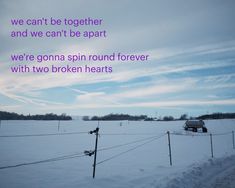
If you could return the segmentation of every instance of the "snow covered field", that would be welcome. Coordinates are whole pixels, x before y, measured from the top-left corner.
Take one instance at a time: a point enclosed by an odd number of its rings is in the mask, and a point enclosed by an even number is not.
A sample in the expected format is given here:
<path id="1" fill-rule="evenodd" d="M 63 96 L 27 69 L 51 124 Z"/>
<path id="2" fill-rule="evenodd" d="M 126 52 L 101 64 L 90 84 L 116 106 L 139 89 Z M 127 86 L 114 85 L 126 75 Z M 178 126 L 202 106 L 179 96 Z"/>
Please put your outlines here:
<path id="1" fill-rule="evenodd" d="M 100 126 L 97 159 L 96 178 L 92 180 L 92 172 L 93 156 L 89 157 L 83 155 L 84 150 L 93 150 L 95 143 L 95 135 L 88 134 L 89 131 L 94 130 L 97 126 L 97 122 L 86 122 L 75 120 L 73 121 L 62 121 L 58 130 L 58 121 L 2 121 L 0 129 L 0 188 L 14 188 L 18 187 L 29 188 L 33 187 L 37 188 L 46 187 L 54 188 L 71 187 L 101 187 L 105 188 L 120 187 L 198 187 L 199 185 L 203 187 L 224 187 L 223 185 L 235 187 L 234 181 L 235 163 L 235 152 L 232 141 L 232 131 L 235 130 L 235 120 L 215 120 L 205 121 L 209 133 L 215 134 L 213 137 L 214 159 L 211 159 L 211 154 L 210 137 L 202 133 L 186 133 L 182 128 L 184 121 L 162 122 L 129 122 L 124 121 L 121 123 L 116 121 L 110 122 L 100 122 Z M 166 130 L 171 132 L 172 159 L 173 166 L 169 166 L 168 145 Z M 221 133 L 227 133 L 223 135 L 215 135 Z M 34 162 L 38 164 L 29 164 Z M 19 166 L 13 168 L 14 165 Z M 207 181 L 211 178 L 211 182 Z"/>

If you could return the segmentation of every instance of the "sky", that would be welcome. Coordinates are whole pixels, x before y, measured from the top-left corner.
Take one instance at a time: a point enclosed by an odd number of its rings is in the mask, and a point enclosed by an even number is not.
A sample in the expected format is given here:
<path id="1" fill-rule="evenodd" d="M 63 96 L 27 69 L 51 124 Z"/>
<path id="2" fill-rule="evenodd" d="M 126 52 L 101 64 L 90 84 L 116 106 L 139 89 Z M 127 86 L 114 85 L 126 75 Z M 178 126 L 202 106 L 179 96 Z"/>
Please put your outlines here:
<path id="1" fill-rule="evenodd" d="M 154 117 L 169 115 L 177 117 L 185 113 L 191 116 L 216 112 L 235 112 L 235 26 L 234 22 L 235 12 L 235 0 L 177 0 L 173 1 L 167 0 L 122 0 L 118 1 L 102 0 L 98 1 L 84 0 L 71 0 L 58 2 L 57 0 L 24 0 L 20 1 L 14 0 L 0 0 L 0 76 L 0 110 L 28 114 L 42 114 L 51 112 L 59 114 L 64 113 L 71 115 L 103 115 L 111 113 L 126 113 L 135 115 L 144 114 Z M 112 73 L 87 74 L 83 73 L 64 74 L 20 73 L 10 73 L 10 67 L 17 63 L 11 62 L 10 55 L 15 53 L 42 54 L 68 54 L 85 53 L 110 54 L 114 52 L 126 54 L 148 54 L 150 59 L 146 62 L 108 62 L 90 63 L 90 65 L 112 65 L 113 69 Z M 49 38 L 45 39 L 19 38 L 10 38 L 10 32 L 15 29 L 25 29 L 25 27 L 12 27 L 9 21 L 14 18 L 43 18 L 70 18 L 75 19 L 91 17 L 103 19 L 103 25 L 86 29 L 101 30 L 107 30 L 107 38 L 89 39 Z M 37 27 L 28 27 L 28 29 L 40 29 L 44 31 L 51 28 L 49 26 Z M 50 63 L 42 62 L 41 65 L 50 65 Z M 57 62 L 62 65 L 67 63 Z"/>

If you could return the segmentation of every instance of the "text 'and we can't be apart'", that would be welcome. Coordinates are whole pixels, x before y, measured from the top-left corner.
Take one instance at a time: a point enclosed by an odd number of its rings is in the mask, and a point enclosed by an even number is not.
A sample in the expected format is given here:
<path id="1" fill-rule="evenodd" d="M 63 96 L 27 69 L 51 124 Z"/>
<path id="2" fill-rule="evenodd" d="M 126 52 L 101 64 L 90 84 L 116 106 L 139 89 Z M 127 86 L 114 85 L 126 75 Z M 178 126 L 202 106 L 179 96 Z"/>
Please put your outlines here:
<path id="1" fill-rule="evenodd" d="M 43 30 L 35 30 L 27 29 L 27 28 L 23 30 L 14 30 L 10 33 L 12 38 L 25 37 L 30 37 L 39 38 L 44 37 L 51 38 L 72 37 L 81 38 L 81 37 L 90 39 L 91 38 L 106 38 L 107 36 L 107 31 L 105 30 L 88 30 L 82 31 L 81 28 L 85 26 L 96 27 L 102 26 L 103 20 L 99 18 L 89 18 L 91 17 L 78 19 L 78 18 L 73 19 L 71 18 L 66 18 L 60 19 L 50 17 L 52 18 L 45 18 L 29 19 L 31 18 L 25 19 L 11 19 L 11 25 L 14 26 L 26 26 L 31 27 L 31 28 L 35 26 L 35 28 L 41 26 Z M 55 26 L 59 27 L 62 26 L 62 28 L 56 28 L 48 30 L 46 26 Z M 79 26 L 79 30 L 77 29 Z"/>

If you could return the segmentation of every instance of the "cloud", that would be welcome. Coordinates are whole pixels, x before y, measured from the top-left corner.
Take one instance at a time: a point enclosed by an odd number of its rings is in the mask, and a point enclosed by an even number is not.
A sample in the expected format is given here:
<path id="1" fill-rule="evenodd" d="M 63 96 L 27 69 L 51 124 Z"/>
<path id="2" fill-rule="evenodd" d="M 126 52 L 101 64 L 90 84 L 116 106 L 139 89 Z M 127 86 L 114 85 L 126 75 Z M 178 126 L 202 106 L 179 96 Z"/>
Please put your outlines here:
<path id="1" fill-rule="evenodd" d="M 92 102 L 94 104 L 107 104 L 105 103 L 114 104 L 118 104 L 118 105 L 121 103 L 116 102 L 114 98 L 115 97 L 111 97 L 109 96 L 104 92 L 89 92 L 76 89 L 70 89 L 73 90 L 75 92 L 81 94 L 76 97 L 76 103 L 81 104 L 88 104 Z"/>
<path id="2" fill-rule="evenodd" d="M 103 92 L 88 92 L 76 89 L 71 89 L 74 91 L 80 94 L 76 97 L 76 103 L 80 105 L 95 106 L 100 106 L 101 108 L 107 106 L 111 105 L 118 106 L 123 106 L 123 104 L 128 104 L 129 106 L 133 106 L 132 105 L 133 100 L 134 102 L 138 101 L 138 98 L 145 99 L 150 99 L 148 98 L 152 96 L 161 95 L 160 96 L 165 94 L 176 93 L 184 90 L 188 90 L 192 88 L 196 82 L 196 80 L 191 79 L 187 80 L 178 80 L 177 82 L 170 84 L 166 85 L 166 83 L 157 84 L 153 84 L 146 86 L 142 86 L 135 88 L 121 88 L 120 90 L 113 93 L 112 94 Z M 126 102 L 127 98 L 130 101 Z"/>
<path id="3" fill-rule="evenodd" d="M 235 105 L 235 99 L 228 99 L 224 100 L 187 100 L 169 101 L 154 102 L 148 103 L 139 103 L 133 104 L 133 107 L 166 107 L 189 106 L 195 106 L 212 105 L 228 105 L 230 106 Z"/>
<path id="4" fill-rule="evenodd" d="M 0 97 L 0 103 L 7 103 L 5 97 L 9 98 L 11 103 L 20 104 L 17 108 L 24 112 L 26 106 L 33 111 L 37 111 L 53 109 L 77 109 L 101 108 L 120 108 L 139 107 L 152 108 L 157 105 L 166 108 L 173 106 L 177 108 L 182 106 L 197 105 L 228 105 L 226 97 L 234 91 L 234 74 L 230 74 L 234 68 L 235 37 L 234 14 L 234 1 L 230 0 L 225 2 L 219 1 L 206 1 L 202 0 L 194 1 L 180 0 L 176 2 L 157 0 L 151 0 L 147 3 L 143 1 L 135 1 L 135 7 L 132 1 L 105 1 L 99 2 L 80 0 L 72 0 L 68 2 L 60 3 L 54 0 L 50 1 L 34 1 L 24 0 L 19 4 L 16 0 L 10 1 L 2 0 L 0 4 L 0 17 L 3 27 L 0 32 L 1 45 L 0 50 L 0 92 L 4 97 Z M 53 74 L 27 73 L 11 74 L 8 67 L 19 64 L 10 62 L 9 57 L 10 53 L 51 54 L 74 54 L 81 53 L 88 54 L 92 53 L 109 54 L 114 52 L 145 54 L 150 55 L 150 61 L 142 63 L 129 62 L 87 62 L 90 66 L 103 66 L 108 65 L 113 67 L 113 72 L 109 74 L 88 74 L 82 73 L 74 74 Z M 30 38 L 20 39 L 11 39 L 8 32 L 14 29 L 9 23 L 10 18 L 30 18 L 37 18 L 46 17 L 71 18 L 96 17 L 104 19 L 104 26 L 93 28 L 98 30 L 107 29 L 108 37 L 104 39 L 85 40 L 72 38 L 50 39 L 34 39 Z M 26 63 L 30 66 L 36 65 L 47 66 L 54 64 L 62 66 L 68 62 L 44 62 L 42 63 Z M 58 88 L 61 90 L 59 102 L 52 102 L 52 92 Z M 84 65 L 86 62 L 68 63 L 74 66 Z M 217 98 L 209 97 L 207 103 L 204 96 L 217 96 Z M 45 30 L 53 28 L 44 26 L 40 29 Z M 177 94 L 178 100 L 174 100 L 173 94 Z M 71 98 L 70 102 L 65 102 L 64 98 Z M 14 108 L 7 104 L 4 108 Z M 28 29 L 39 29 L 32 26 Z M 165 100 L 168 95 L 170 101 Z M 66 93 L 69 87 L 71 92 Z M 58 26 L 58 30 L 63 28 Z M 143 77 L 147 80 L 142 81 Z M 108 89 L 105 84 L 109 85 Z"/>
<path id="5" fill-rule="evenodd" d="M 151 58 L 151 60 L 158 60 L 158 61 L 167 59 L 170 60 L 170 59 L 174 60 L 175 58 L 193 56 L 206 55 L 210 55 L 222 53 L 227 52 L 234 52 L 235 50 L 235 40 L 230 40 L 232 41 L 224 41 L 217 43 L 206 44 L 190 47 L 192 48 L 184 48 L 176 47 L 170 48 L 172 47 L 164 48 L 159 48 L 153 49 L 146 51 L 140 53 L 145 54 L 149 54 Z"/>
<path id="6" fill-rule="evenodd" d="M 31 104 L 39 106 L 55 105 L 59 105 L 63 103 L 59 102 L 53 102 L 45 100 L 29 97 L 26 97 L 15 94 L 9 93 L 4 91 L 0 91 L 1 94 L 9 98 L 14 100 L 15 101 L 20 102 L 24 104 Z"/>
<path id="7" fill-rule="evenodd" d="M 59 87 L 59 86 L 63 87 L 70 86 L 76 84 L 86 84 L 108 82 L 124 82 L 141 77 L 147 76 L 150 77 L 164 75 L 172 73 L 177 73 L 190 71 L 195 70 L 199 70 L 215 68 L 222 68 L 232 66 L 234 62 L 226 61 L 210 61 L 208 62 L 186 62 L 162 64 L 158 64 L 158 62 L 150 64 L 134 64 L 120 63 L 112 64 L 113 66 L 114 72 L 110 74 L 92 74 L 82 73 L 78 74 L 60 73 L 54 73 L 42 74 L 38 73 L 34 74 L 24 74 L 26 73 L 18 74 L 8 73 L 9 70 L 5 70 L 3 74 L 4 80 L 0 80 L 0 89 L 7 90 L 13 92 L 20 91 L 25 92 L 35 90 L 39 90 L 49 88 Z"/>
<path id="8" fill-rule="evenodd" d="M 4 105 L 0 104 L 0 110 L 5 111 L 16 111 L 20 109 L 21 107 L 21 105 Z"/>
<path id="9" fill-rule="evenodd" d="M 231 106 L 235 105 L 235 99 L 227 99 L 225 100 L 177 100 L 167 101 L 163 101 L 155 102 L 157 101 L 147 102 L 139 102 L 128 104 L 104 104 L 98 103 L 80 104 L 68 105 L 58 106 L 54 106 L 52 105 L 48 107 L 48 110 L 54 110 L 58 108 L 63 109 L 61 110 L 82 109 L 103 109 L 110 108 L 114 109 L 123 108 L 134 108 L 138 107 L 147 108 L 156 108 L 154 109 L 163 108 L 169 108 L 167 109 L 174 108 L 187 107 L 192 107 L 203 106 L 204 109 L 206 105 L 207 106 Z"/>
<path id="10" fill-rule="evenodd" d="M 172 81 L 172 82 L 168 84 L 164 83 L 161 84 L 157 83 L 150 83 L 153 85 L 149 86 L 144 86 L 136 88 L 138 89 L 131 88 L 133 89 L 128 89 L 119 93 L 113 95 L 113 97 L 120 98 L 131 98 L 133 99 L 145 97 L 160 95 L 164 94 L 175 93 L 182 91 L 191 89 L 195 85 L 196 81 L 196 80 L 191 79 L 187 79 L 187 80 L 182 79 L 177 81 Z"/>

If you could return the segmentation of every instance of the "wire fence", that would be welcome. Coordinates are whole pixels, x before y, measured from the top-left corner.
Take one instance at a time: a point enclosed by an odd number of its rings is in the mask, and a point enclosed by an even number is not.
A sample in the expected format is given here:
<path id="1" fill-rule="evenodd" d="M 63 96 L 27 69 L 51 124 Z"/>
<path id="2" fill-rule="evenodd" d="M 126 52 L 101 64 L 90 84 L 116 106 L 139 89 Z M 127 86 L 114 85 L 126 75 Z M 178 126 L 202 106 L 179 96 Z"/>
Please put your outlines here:
<path id="1" fill-rule="evenodd" d="M 56 136 L 71 135 L 84 134 L 88 134 L 88 132 L 69 132 L 65 133 L 53 133 L 37 134 L 25 134 L 19 135 L 21 134 L 16 135 L 18 134 L 12 135 L 0 135 L 0 137 L 4 138 L 17 137 L 34 137 L 49 136 Z"/>
<path id="2" fill-rule="evenodd" d="M 217 133 L 197 133 L 193 134 L 189 133 L 191 134 L 179 133 L 175 132 L 171 132 L 171 135 L 182 136 L 208 136 L 212 135 L 215 136 L 219 136 L 233 134 L 233 130 L 232 132 Z"/>
<path id="3" fill-rule="evenodd" d="M 149 135 L 157 135 L 157 133 L 103 133 L 99 135 L 103 136 L 101 135 L 106 136 L 134 136 Z"/>
<path id="4" fill-rule="evenodd" d="M 74 132 L 58 133 L 49 133 L 33 134 L 20 134 L 4 135 L 0 135 L 0 138 L 6 138 L 10 137 L 8 138 L 15 137 L 32 137 L 49 136 L 57 136 L 70 135 L 85 134 L 89 134 L 89 131 L 85 132 Z M 103 136 L 140 136 L 155 135 L 155 136 L 158 134 L 154 133 L 103 133 L 98 135 Z"/>
<path id="5" fill-rule="evenodd" d="M 148 144 L 158 140 L 166 136 L 168 137 L 169 157 L 170 161 L 170 165 L 172 165 L 172 159 L 171 148 L 170 135 L 178 136 L 197 137 L 205 136 L 210 137 L 210 144 L 211 148 L 210 149 L 212 158 L 214 157 L 213 148 L 213 136 L 217 136 L 232 135 L 232 143 L 233 149 L 235 149 L 234 136 L 234 131 L 229 132 L 217 133 L 203 133 L 175 132 L 171 132 L 167 131 L 166 133 L 159 134 L 151 132 L 152 133 L 103 133 L 99 134 L 99 129 L 98 127 L 93 131 L 74 132 L 60 133 L 37 134 L 22 134 L 4 135 L 0 135 L 0 138 L 9 138 L 26 137 L 30 137 L 53 136 L 75 135 L 88 134 L 86 135 L 96 133 L 96 146 L 95 150 L 87 150 L 83 152 L 78 152 L 71 154 L 64 155 L 51 158 L 47 158 L 47 159 L 21 163 L 12 165 L 0 166 L 0 170 L 19 167 L 39 164 L 43 163 L 47 163 L 65 160 L 76 158 L 80 158 L 82 157 L 95 155 L 96 152 L 101 152 L 127 146 L 133 146 L 123 151 L 118 153 L 97 162 L 96 161 L 96 156 L 93 165 L 94 170 L 93 171 L 93 178 L 94 176 L 95 165 L 100 165 L 104 163 L 114 159 L 118 157 L 133 151 Z M 132 135 L 139 136 L 150 136 L 144 138 L 138 139 L 128 142 L 109 146 L 105 147 L 97 148 L 98 136 L 134 136 Z"/>
<path id="6" fill-rule="evenodd" d="M 131 142 L 123 143 L 125 144 L 120 144 L 112 146 L 99 149 L 97 150 L 100 151 L 101 151 L 113 149 L 125 146 L 130 145 L 141 142 L 151 139 L 158 137 L 159 136 L 153 136 L 151 137 L 145 138 L 136 140 Z M 162 136 L 166 135 L 165 134 L 165 133 L 161 135 Z"/>
<path id="7" fill-rule="evenodd" d="M 110 160 L 118 157 L 122 155 L 132 151 L 147 144 L 159 139 L 165 135 L 167 134 L 165 134 L 151 139 L 150 140 L 136 146 L 132 148 L 122 152 L 114 155 L 97 163 L 97 165 L 101 164 Z"/>
<path id="8" fill-rule="evenodd" d="M 58 161 L 69 159 L 81 157 L 85 156 L 87 155 L 83 154 L 83 152 L 81 153 L 76 153 L 74 154 L 61 156 L 47 159 L 43 160 L 33 161 L 35 162 L 27 162 L 14 165 L 2 166 L 0 166 L 0 169 L 4 169 L 13 168 L 24 166 L 33 165 L 42 163 L 46 163 Z"/>

